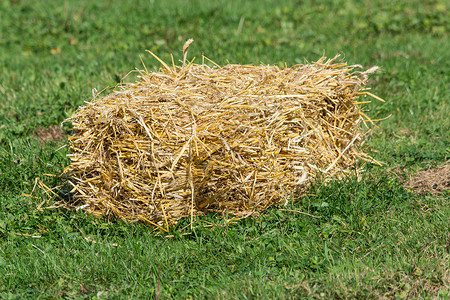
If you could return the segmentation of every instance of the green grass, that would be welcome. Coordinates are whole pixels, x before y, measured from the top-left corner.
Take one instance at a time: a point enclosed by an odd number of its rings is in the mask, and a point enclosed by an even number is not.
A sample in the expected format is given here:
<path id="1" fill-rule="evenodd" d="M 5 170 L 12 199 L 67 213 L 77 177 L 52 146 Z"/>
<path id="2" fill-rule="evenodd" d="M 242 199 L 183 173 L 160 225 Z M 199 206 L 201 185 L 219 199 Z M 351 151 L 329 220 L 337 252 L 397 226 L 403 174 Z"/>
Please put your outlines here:
<path id="1" fill-rule="evenodd" d="M 46 298 L 268 298 L 448 298 L 450 286 L 449 194 L 416 196 L 400 185 L 406 175 L 443 163 L 449 159 L 450 71 L 450 7 L 445 0 L 377 1 L 228 1 L 50 1 L 40 2 L 0 0 L 0 299 Z M 194 229 L 184 228 L 190 220 L 181 220 L 168 237 L 143 225 L 96 219 L 83 214 L 59 209 L 38 211 L 39 200 L 21 195 L 31 193 L 37 176 L 50 186 L 62 184 L 60 179 L 41 175 L 45 173 L 59 174 L 68 162 L 62 140 L 40 145 L 35 135 L 37 128 L 58 125 L 81 105 L 92 98 L 92 90 L 116 85 L 130 70 L 141 66 L 140 55 L 149 69 L 158 70 L 159 64 L 143 50 L 149 49 L 168 62 L 172 51 L 179 60 L 184 40 L 195 38 L 188 56 L 200 58 L 202 53 L 220 64 L 232 63 L 290 65 L 318 59 L 324 53 L 331 57 L 342 50 L 349 64 L 378 65 L 384 69 L 370 80 L 371 91 L 388 101 L 369 104 L 367 114 L 376 119 L 393 114 L 368 136 L 367 144 L 375 158 L 387 163 L 381 167 L 369 165 L 361 181 L 350 178 L 341 182 L 318 183 L 305 195 L 294 195 L 286 210 L 271 209 L 262 217 L 243 220 L 227 226 L 223 217 L 211 215 L 198 219 Z M 45 197 L 41 190 L 36 189 L 34 195 Z M 62 127 L 70 134 L 70 123 Z M 287 210 L 307 212 L 311 216 Z"/>

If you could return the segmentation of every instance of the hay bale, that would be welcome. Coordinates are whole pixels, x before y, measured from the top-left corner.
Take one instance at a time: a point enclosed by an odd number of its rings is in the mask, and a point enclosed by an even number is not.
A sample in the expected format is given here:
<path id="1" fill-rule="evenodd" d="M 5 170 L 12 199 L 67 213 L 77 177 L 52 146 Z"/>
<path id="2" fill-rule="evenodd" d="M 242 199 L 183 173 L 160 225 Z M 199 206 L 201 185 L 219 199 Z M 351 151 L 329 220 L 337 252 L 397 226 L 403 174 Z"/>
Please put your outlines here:
<path id="1" fill-rule="evenodd" d="M 170 67 L 163 63 L 164 68 L 157 72 L 140 71 L 140 81 L 132 84 L 123 84 L 114 92 L 80 107 L 69 120 L 73 123 L 73 134 L 69 139 L 71 164 L 63 171 L 69 179 L 77 206 L 95 215 L 113 215 L 131 221 L 141 220 L 161 228 L 175 224 L 178 219 L 211 211 L 225 212 L 242 217 L 286 200 L 292 192 L 301 192 L 318 170 L 329 177 L 353 171 L 357 160 L 368 156 L 357 148 L 361 142 L 360 123 L 367 120 L 356 99 L 359 95 L 370 94 L 364 88 L 368 73 L 375 71 L 355 72 L 353 68 L 335 59 L 320 58 L 316 63 L 282 68 L 275 66 L 230 65 L 213 67 L 191 63 Z"/>

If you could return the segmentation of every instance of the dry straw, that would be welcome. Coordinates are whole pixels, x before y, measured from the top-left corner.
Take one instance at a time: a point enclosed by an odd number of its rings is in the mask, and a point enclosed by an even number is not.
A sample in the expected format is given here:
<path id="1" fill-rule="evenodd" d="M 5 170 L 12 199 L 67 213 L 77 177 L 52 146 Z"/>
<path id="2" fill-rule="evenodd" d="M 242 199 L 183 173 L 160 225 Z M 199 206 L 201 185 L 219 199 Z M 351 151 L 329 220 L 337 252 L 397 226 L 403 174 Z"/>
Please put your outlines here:
<path id="1" fill-rule="evenodd" d="M 356 102 L 357 96 L 366 95 L 379 99 L 364 88 L 368 74 L 374 72 L 376 67 L 360 73 L 354 70 L 360 66 L 350 66 L 337 60 L 338 56 L 332 59 L 321 58 L 315 63 L 289 67 L 241 65 L 211 66 L 186 61 L 188 42 L 185 46 L 182 66 L 169 66 L 149 51 L 164 66 L 158 73 L 140 69 L 140 82 L 121 85 L 116 91 L 79 108 L 69 120 L 73 123 L 73 134 L 69 139 L 71 164 L 64 170 L 76 201 L 66 204 L 99 216 L 111 214 L 130 221 L 143 221 L 165 230 L 183 217 L 192 217 L 212 211 L 225 212 L 242 218 L 275 204 L 284 203 L 291 193 L 301 193 L 318 171 L 327 177 L 344 175 L 354 171 L 357 159 L 371 159 L 360 148 L 363 135 L 360 131 L 360 122 L 371 122 L 361 110 L 361 104 L 369 101 Z"/>

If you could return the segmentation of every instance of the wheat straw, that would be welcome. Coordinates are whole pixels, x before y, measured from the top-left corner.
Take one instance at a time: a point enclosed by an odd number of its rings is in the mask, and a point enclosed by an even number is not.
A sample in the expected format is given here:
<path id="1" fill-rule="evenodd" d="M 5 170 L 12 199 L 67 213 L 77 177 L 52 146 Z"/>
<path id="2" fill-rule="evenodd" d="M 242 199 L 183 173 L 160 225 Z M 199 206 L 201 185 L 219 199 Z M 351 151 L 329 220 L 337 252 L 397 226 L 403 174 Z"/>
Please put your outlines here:
<path id="1" fill-rule="evenodd" d="M 248 216 L 285 200 L 292 193 L 301 193 L 320 169 L 327 176 L 343 176 L 353 171 L 358 158 L 370 160 L 369 156 L 359 149 L 363 135 L 360 131 L 360 122 L 371 121 L 361 110 L 361 105 L 370 101 L 355 101 L 360 94 L 380 99 L 365 89 L 368 72 L 357 72 L 335 57 L 331 59 L 322 58 L 312 64 L 298 65 L 281 69 L 276 66 L 228 65 L 221 67 L 214 63 L 213 67 L 186 62 L 187 45 L 183 52 L 183 65 L 170 67 L 153 53 L 148 51 L 165 67 L 158 72 L 149 73 L 144 65 L 139 82 L 121 85 L 116 91 L 104 97 L 95 99 L 78 109 L 69 120 L 73 123 L 73 134 L 69 139 L 71 164 L 63 171 L 71 185 L 75 201 L 66 205 L 80 208 L 98 216 L 111 214 L 128 221 L 142 221 L 166 231 L 182 217 L 193 217 L 212 211 L 224 212 L 240 217 Z"/>

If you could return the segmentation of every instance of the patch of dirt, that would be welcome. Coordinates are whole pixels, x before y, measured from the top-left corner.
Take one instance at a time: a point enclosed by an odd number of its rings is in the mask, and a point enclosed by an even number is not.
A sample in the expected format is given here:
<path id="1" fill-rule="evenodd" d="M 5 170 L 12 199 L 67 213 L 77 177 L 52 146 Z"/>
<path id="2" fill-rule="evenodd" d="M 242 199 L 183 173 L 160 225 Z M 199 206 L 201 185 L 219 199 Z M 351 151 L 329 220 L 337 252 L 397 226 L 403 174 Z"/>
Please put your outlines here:
<path id="1" fill-rule="evenodd" d="M 420 172 L 410 177 L 403 185 L 406 189 L 411 189 L 414 193 L 419 194 L 423 194 L 428 192 L 434 195 L 441 194 L 443 191 L 450 190 L 450 164 L 448 161 L 444 166 L 438 167 Z"/>
<path id="2" fill-rule="evenodd" d="M 58 141 L 66 139 L 66 133 L 58 126 L 54 125 L 47 128 L 43 128 L 41 127 L 37 128 L 35 135 L 38 139 L 41 144 L 44 144 L 48 142 L 54 141 Z"/>

